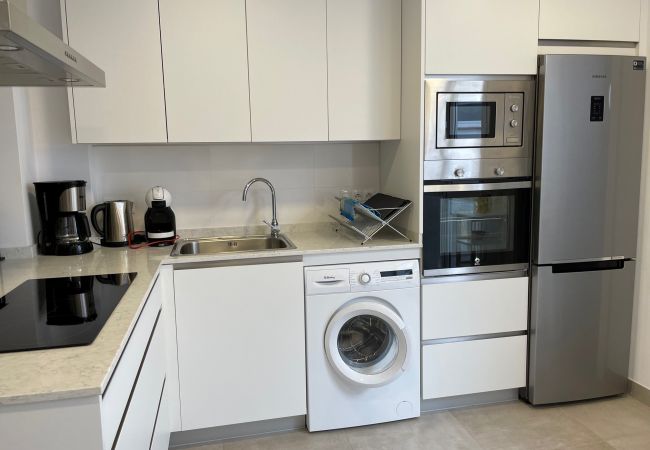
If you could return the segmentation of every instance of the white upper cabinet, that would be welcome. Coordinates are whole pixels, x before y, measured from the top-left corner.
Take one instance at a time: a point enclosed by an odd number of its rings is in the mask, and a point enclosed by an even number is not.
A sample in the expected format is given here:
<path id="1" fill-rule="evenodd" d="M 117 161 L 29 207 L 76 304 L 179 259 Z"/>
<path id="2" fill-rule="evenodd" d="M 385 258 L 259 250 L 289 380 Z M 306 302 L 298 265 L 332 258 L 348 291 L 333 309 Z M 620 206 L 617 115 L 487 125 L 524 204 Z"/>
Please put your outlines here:
<path id="1" fill-rule="evenodd" d="M 426 0 L 426 74 L 535 74 L 537 70 L 538 18 L 539 7 L 538 0 Z"/>
<path id="2" fill-rule="evenodd" d="M 246 33 L 246 0 L 160 0 L 160 16 L 169 142 L 247 142 L 251 141 Z"/>
<path id="3" fill-rule="evenodd" d="M 631 42 L 638 42 L 640 38 L 640 20 L 641 0 L 540 0 L 539 39 L 562 40 L 624 41 Z"/>
<path id="4" fill-rule="evenodd" d="M 167 141 L 159 24 L 158 0 L 65 0 L 69 44 L 106 72 L 106 88 L 73 88 L 74 115 L 76 126 L 76 141 L 80 143 L 150 143 Z"/>
<path id="5" fill-rule="evenodd" d="M 326 26 L 326 0 L 247 0 L 248 47 L 252 137 L 253 141 L 328 141 Z"/>
<path id="6" fill-rule="evenodd" d="M 400 139 L 401 57 L 401 0 L 327 0 L 328 99 L 329 103 L 329 139 L 335 141 Z"/>

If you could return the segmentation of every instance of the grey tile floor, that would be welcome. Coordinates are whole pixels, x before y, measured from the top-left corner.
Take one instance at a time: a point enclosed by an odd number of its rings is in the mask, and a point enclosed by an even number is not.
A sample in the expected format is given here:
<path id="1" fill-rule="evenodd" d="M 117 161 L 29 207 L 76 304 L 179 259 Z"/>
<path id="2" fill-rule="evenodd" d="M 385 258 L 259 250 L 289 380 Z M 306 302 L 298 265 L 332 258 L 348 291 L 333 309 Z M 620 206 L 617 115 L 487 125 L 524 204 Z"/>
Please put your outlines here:
<path id="1" fill-rule="evenodd" d="M 534 408 L 521 402 L 514 402 L 487 406 L 467 408 L 430 414 L 412 420 L 329 432 L 309 433 L 304 430 L 195 447 L 190 450 L 366 450 L 483 449 L 578 449 L 585 450 L 614 449 L 625 450 L 650 449 L 650 407 L 629 396 L 560 406 Z"/>

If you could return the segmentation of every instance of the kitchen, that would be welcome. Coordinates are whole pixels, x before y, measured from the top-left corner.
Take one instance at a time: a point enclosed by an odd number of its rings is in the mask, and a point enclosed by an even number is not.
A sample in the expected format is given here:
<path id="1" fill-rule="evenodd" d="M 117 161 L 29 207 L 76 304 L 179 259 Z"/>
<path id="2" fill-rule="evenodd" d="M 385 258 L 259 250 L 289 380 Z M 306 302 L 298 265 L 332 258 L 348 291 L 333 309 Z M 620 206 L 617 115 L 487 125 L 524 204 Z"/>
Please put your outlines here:
<path id="1" fill-rule="evenodd" d="M 643 448 L 650 446 L 650 307 L 647 283 L 647 158 L 641 158 L 649 118 L 645 90 L 649 16 L 646 0 L 611 1 L 499 0 L 489 6 L 478 0 L 270 0 L 170 1 L 29 0 L 9 2 L 14 27 L 35 19 L 70 46 L 68 51 L 99 69 L 44 79 L 61 87 L 41 87 L 0 72 L 1 92 L 2 134 L 0 220 L 0 325 L 4 348 L 0 354 L 0 447 L 15 448 Z M 50 305 L 54 296 L 71 301 L 73 315 L 55 316 Z M 85 340 L 68 343 L 65 330 L 86 329 Z M 74 86 L 76 75 L 103 87 Z M 175 246 L 142 246 L 177 237 Z"/>

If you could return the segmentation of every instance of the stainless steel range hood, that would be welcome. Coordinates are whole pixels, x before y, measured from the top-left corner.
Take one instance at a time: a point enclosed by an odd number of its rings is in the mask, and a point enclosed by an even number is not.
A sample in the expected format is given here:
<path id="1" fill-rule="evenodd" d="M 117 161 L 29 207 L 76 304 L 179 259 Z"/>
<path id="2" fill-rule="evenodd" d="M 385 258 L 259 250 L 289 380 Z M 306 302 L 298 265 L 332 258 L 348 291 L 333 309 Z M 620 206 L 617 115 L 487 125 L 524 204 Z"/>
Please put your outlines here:
<path id="1" fill-rule="evenodd" d="M 86 86 L 105 87 L 105 75 L 103 71 L 37 22 L 29 18 L 25 12 L 8 1 L 0 0 L 0 86 Z"/>

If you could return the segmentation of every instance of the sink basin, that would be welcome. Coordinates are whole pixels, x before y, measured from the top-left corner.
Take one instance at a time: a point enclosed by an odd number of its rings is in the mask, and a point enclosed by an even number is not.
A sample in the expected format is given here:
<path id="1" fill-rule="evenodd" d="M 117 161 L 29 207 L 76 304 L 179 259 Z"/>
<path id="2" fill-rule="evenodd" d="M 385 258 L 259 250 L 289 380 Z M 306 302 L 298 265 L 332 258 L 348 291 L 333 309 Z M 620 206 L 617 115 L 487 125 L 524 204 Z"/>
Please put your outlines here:
<path id="1" fill-rule="evenodd" d="M 274 237 L 269 235 L 251 235 L 249 236 L 231 236 L 188 239 L 181 239 L 176 242 L 171 252 L 171 256 L 218 254 L 225 253 L 248 252 L 275 250 L 290 250 L 296 248 L 294 244 L 285 236 Z"/>

